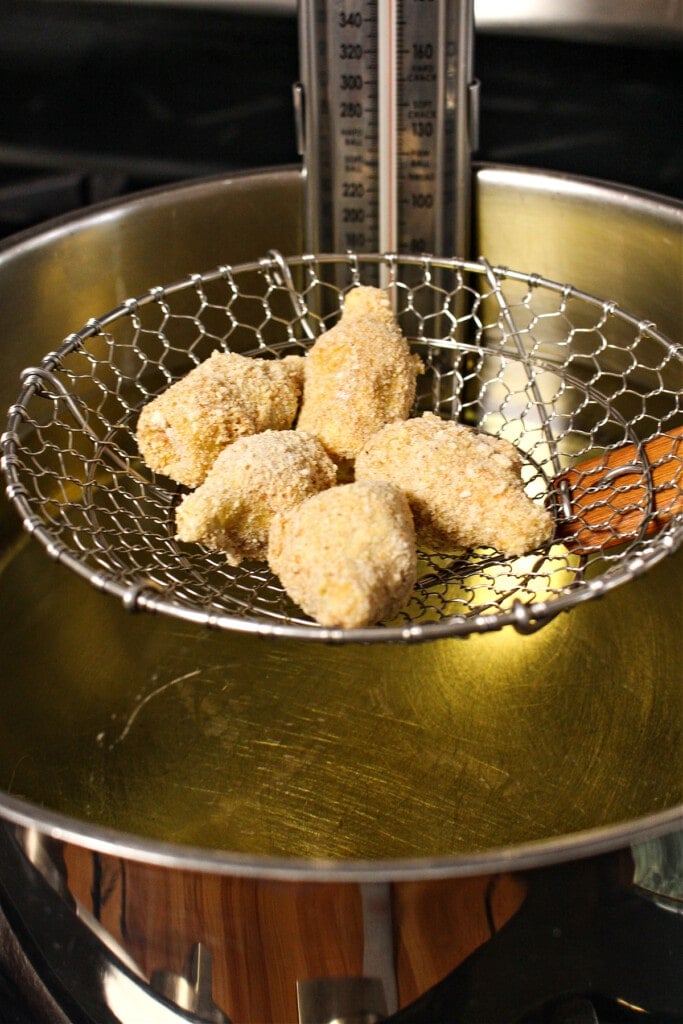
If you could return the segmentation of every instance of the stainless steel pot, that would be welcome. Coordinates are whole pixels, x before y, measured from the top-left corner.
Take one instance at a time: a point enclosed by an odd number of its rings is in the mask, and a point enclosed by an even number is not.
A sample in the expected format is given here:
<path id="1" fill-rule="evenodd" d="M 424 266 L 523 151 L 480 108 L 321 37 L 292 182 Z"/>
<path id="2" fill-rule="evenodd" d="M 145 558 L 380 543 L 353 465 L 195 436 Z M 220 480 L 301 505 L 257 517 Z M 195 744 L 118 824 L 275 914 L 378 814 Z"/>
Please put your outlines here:
<path id="1" fill-rule="evenodd" d="M 451 900 L 454 914 L 501 871 L 500 920 L 515 912 L 525 887 L 514 872 L 622 848 L 683 825 L 681 557 L 673 557 L 640 580 L 556 620 L 533 637 L 504 633 L 409 648 L 322 648 L 226 636 L 159 619 L 136 617 L 47 561 L 41 549 L 20 533 L 5 499 L 1 505 L 0 626 L 4 663 L 0 702 L 0 806 L 9 843 L 3 863 L 16 867 L 13 825 L 43 871 L 69 883 L 69 904 L 116 938 L 116 961 L 136 986 L 127 952 L 147 980 L 156 969 L 156 990 L 179 995 L 167 972 L 178 973 L 190 946 L 200 939 L 214 956 L 214 1000 L 236 1020 L 291 1020 L 297 981 L 319 974 L 379 976 L 393 1006 L 407 1004 L 483 940 L 487 913 L 464 941 L 453 943 L 431 924 L 438 907 Z M 18 392 L 18 374 L 91 316 L 147 289 L 220 264 L 253 258 L 274 247 L 289 255 L 302 249 L 302 191 L 299 171 L 285 168 L 165 189 L 75 216 L 13 241 L 0 252 L 0 379 L 6 406 Z M 517 169 L 480 167 L 474 178 L 476 249 L 495 262 L 537 272 L 616 301 L 673 337 L 680 336 L 683 208 L 673 201 L 607 185 Z M 60 845 L 44 858 L 46 839 Z"/>

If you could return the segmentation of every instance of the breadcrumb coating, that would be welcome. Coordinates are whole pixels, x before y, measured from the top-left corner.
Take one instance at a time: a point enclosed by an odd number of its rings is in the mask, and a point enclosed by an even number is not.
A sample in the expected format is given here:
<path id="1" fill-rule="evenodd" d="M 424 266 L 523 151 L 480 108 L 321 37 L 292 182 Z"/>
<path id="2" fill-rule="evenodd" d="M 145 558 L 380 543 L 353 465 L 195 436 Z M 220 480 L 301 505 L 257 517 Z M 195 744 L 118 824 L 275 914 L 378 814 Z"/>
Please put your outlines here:
<path id="1" fill-rule="evenodd" d="M 356 460 L 355 471 L 357 480 L 387 480 L 399 486 L 407 495 L 414 518 L 418 542 L 437 550 L 489 546 L 508 556 L 519 556 L 534 549 L 551 538 L 553 531 L 552 515 L 524 493 L 521 475 L 521 460 L 516 448 L 509 442 L 478 433 L 456 422 L 443 420 L 432 413 L 425 413 L 422 417 L 387 426 L 370 439 Z"/>
<path id="2" fill-rule="evenodd" d="M 394 316 L 388 297 L 384 291 L 370 286 L 358 286 L 347 293 L 341 318 L 337 324 L 318 338 L 305 358 L 303 398 L 297 428 L 319 437 L 328 452 L 337 460 L 352 459 L 370 436 L 387 423 L 404 419 L 409 415 L 415 398 L 416 375 L 424 369 L 421 360 L 412 354 Z"/>
<path id="3" fill-rule="evenodd" d="M 140 453 L 149 468 L 189 487 L 195 487 L 202 483 L 219 453 L 238 438 L 270 429 L 283 430 L 292 426 L 297 413 L 302 388 L 304 357 L 290 356 L 277 360 L 245 357 L 238 354 L 217 351 L 143 408 L 137 424 L 137 440 Z"/>
<path id="4" fill-rule="evenodd" d="M 221 452 L 201 486 L 185 497 L 176 510 L 177 537 L 182 541 L 203 543 L 209 549 L 224 552 L 230 565 L 238 565 L 245 558 L 266 559 L 270 522 L 276 511 L 287 509 L 335 483 L 336 467 L 316 438 L 299 432 L 269 430 L 238 439 Z"/>
<path id="5" fill-rule="evenodd" d="M 290 597 L 309 615 L 324 626 L 350 628 L 367 626 L 391 617 L 405 604 L 416 580 L 416 547 L 412 518 L 405 495 L 391 484 L 372 481 L 341 485 L 325 491 L 274 517 L 270 533 L 268 560 Z"/>

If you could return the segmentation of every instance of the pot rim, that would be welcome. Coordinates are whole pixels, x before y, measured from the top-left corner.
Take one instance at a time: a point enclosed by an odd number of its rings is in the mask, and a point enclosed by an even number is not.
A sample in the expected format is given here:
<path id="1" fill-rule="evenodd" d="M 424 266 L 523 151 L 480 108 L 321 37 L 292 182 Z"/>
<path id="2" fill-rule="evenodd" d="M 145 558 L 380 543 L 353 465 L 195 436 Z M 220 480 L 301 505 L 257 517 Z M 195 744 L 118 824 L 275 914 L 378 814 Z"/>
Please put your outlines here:
<path id="1" fill-rule="evenodd" d="M 17 257 L 35 246 L 72 231 L 77 226 L 85 228 L 112 217 L 116 213 L 130 213 L 137 207 L 143 207 L 153 200 L 169 200 L 181 192 L 190 196 L 237 180 L 276 177 L 300 177 L 303 185 L 303 173 L 300 164 L 286 164 L 229 172 L 157 186 L 135 192 L 124 198 L 116 197 L 61 215 L 9 236 L 0 242 L 0 268 L 5 260 Z M 667 213 L 683 225 L 683 199 L 599 178 L 518 165 L 473 161 L 472 168 L 474 181 L 532 183 L 537 190 L 561 193 L 565 196 L 584 196 L 592 194 L 619 206 L 626 202 L 633 211 L 656 211 L 659 216 Z"/>
<path id="2" fill-rule="evenodd" d="M 555 837 L 467 853 L 436 857 L 342 860 L 244 854 L 176 843 L 144 837 L 93 824 L 42 808 L 0 792 L 0 813 L 7 821 L 27 829 L 35 829 L 53 839 L 83 847 L 96 852 L 167 868 L 216 874 L 287 881 L 336 882 L 376 882 L 415 881 L 449 877 L 500 873 L 506 871 L 537 868 L 569 860 L 591 857 L 651 840 L 683 828 L 683 804 L 638 818 Z"/>
<path id="3" fill-rule="evenodd" d="M 446 856 L 373 860 L 344 860 L 250 855 L 148 838 L 91 823 L 31 803 L 0 790 L 0 818 L 23 828 L 35 829 L 51 837 L 99 852 L 169 868 L 285 880 L 347 882 L 418 880 L 535 868 L 566 860 L 587 857 L 646 841 L 683 827 L 683 803 L 633 819 L 544 839 Z M 141 191 L 123 200 L 118 198 L 58 217 L 7 239 L 0 245 L 0 272 L 4 262 L 77 228 L 87 228 L 118 214 L 129 213 L 153 200 L 168 201 L 182 192 L 189 196 L 237 179 L 301 174 L 301 168 L 293 164 L 217 175 Z M 475 163 L 474 178 L 484 182 L 528 181 L 538 189 L 559 192 L 565 196 L 593 194 L 608 203 L 623 204 L 642 212 L 656 210 L 661 218 L 664 213 L 683 223 L 683 201 L 632 187 L 566 173 L 504 165 Z"/>

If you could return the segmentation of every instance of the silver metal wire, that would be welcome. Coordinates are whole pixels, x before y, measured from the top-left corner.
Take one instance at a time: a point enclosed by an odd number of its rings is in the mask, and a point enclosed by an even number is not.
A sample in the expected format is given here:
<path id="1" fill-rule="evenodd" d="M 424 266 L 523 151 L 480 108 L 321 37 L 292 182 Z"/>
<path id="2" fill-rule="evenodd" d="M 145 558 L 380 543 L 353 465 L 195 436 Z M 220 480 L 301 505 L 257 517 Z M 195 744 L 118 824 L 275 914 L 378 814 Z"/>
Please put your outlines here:
<path id="1" fill-rule="evenodd" d="M 491 266 L 486 262 L 375 254 L 283 257 L 275 253 L 239 268 L 226 266 L 150 291 L 83 325 L 37 366 L 26 370 L 2 440 L 7 492 L 28 531 L 59 561 L 100 589 L 118 597 L 128 609 L 162 613 L 207 626 L 271 636 L 339 642 L 412 641 L 490 631 L 510 625 L 530 633 L 556 615 L 634 578 L 677 549 L 683 539 L 683 516 L 675 515 L 653 534 L 658 485 L 647 453 L 648 440 L 681 424 L 683 350 L 646 323 L 606 301 L 536 275 Z M 139 409 L 218 348 L 264 358 L 306 352 L 315 338 L 337 320 L 349 287 L 381 281 L 388 289 L 404 333 L 427 367 L 419 380 L 415 412 L 432 411 L 515 443 L 523 457 L 526 490 L 535 500 L 549 503 L 560 526 L 572 513 L 569 493 L 556 477 L 566 468 L 630 442 L 636 448 L 627 470 L 638 477 L 638 502 L 643 511 L 635 532 L 620 543 L 578 553 L 558 535 L 545 549 L 511 560 L 489 549 L 463 552 L 420 552 L 420 576 L 408 604 L 394 621 L 363 629 L 337 630 L 320 627 L 295 607 L 265 563 L 245 563 L 233 569 L 221 555 L 175 540 L 174 510 L 184 490 L 149 471 L 138 456 L 134 434 Z M 683 490 L 683 469 L 672 486 Z"/>

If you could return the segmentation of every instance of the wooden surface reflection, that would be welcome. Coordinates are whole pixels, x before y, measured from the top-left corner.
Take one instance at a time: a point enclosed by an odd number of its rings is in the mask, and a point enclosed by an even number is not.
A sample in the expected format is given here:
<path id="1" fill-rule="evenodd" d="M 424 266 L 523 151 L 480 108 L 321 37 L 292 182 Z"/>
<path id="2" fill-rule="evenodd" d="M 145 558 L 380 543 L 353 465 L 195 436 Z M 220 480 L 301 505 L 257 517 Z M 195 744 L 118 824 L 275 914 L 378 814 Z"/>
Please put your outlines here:
<path id="1" fill-rule="evenodd" d="M 201 940 L 213 955 L 213 1000 L 238 1024 L 297 1021 L 296 984 L 298 980 L 361 976 L 368 971 L 368 947 L 376 941 L 363 915 L 363 887 L 355 884 L 301 883 L 229 877 L 170 870 L 90 853 L 79 847 L 65 849 L 69 889 L 131 956 L 147 978 L 156 970 L 183 971 L 191 945 Z M 393 883 L 388 889 L 389 956 L 379 963 L 388 984 L 396 983 L 399 1006 L 407 1005 L 451 971 L 505 923 L 521 904 L 525 890 L 523 881 L 513 874 L 486 877 Z"/>

